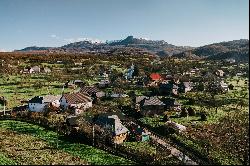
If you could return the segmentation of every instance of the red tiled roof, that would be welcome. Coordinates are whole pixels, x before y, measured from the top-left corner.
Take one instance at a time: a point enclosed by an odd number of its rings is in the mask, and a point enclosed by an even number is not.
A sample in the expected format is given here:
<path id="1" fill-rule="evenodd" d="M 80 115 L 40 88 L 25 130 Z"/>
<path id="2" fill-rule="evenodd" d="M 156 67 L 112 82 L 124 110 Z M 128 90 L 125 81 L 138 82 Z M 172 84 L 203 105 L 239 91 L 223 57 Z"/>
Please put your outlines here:
<path id="1" fill-rule="evenodd" d="M 84 103 L 92 101 L 92 99 L 88 96 L 81 93 L 73 93 L 69 94 L 65 94 L 63 95 L 69 104 L 73 104 Z"/>
<path id="2" fill-rule="evenodd" d="M 157 80 L 161 79 L 161 75 L 157 73 L 152 73 L 150 76 L 151 79 L 153 80 Z"/>

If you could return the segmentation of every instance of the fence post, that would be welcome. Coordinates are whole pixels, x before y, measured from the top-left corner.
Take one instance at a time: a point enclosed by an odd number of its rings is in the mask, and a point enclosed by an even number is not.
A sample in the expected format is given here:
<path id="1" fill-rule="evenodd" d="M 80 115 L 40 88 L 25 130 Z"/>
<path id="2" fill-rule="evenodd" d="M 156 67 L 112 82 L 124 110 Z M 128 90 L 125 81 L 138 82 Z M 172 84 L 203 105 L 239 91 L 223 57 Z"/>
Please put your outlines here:
<path id="1" fill-rule="evenodd" d="M 94 145 L 94 135 L 95 137 L 94 132 L 94 126 L 93 124 L 92 131 L 92 135 L 93 137 L 92 142 L 93 147 Z"/>

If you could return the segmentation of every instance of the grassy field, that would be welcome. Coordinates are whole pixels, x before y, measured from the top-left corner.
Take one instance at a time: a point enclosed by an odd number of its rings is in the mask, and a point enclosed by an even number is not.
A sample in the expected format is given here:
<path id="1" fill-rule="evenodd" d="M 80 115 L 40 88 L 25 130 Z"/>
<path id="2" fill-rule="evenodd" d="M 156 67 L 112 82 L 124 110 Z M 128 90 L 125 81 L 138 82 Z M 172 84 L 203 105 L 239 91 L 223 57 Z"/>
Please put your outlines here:
<path id="1" fill-rule="evenodd" d="M 3 75 L 0 79 L 0 96 L 4 96 L 7 100 L 8 102 L 7 109 L 10 108 L 20 105 L 22 105 L 21 102 L 23 100 L 27 100 L 35 96 L 41 96 L 50 94 L 55 95 L 61 94 L 62 92 L 63 83 L 58 81 L 48 81 L 49 76 L 43 75 L 13 75 L 12 76 L 8 75 Z M 65 93 L 66 92 L 72 91 L 69 89 L 65 89 Z"/>
<path id="2" fill-rule="evenodd" d="M 224 80 L 229 84 L 234 85 L 234 89 L 228 91 L 230 92 L 215 95 L 216 101 L 221 101 L 225 104 L 220 105 L 217 109 L 211 105 L 204 105 L 196 103 L 189 105 L 187 103 L 188 100 L 182 99 L 177 99 L 177 101 L 183 104 L 182 106 L 187 108 L 190 107 L 194 108 L 198 112 L 203 112 L 203 111 L 207 113 L 207 121 L 200 121 L 200 115 L 184 117 L 179 117 L 175 116 L 175 112 L 167 112 L 171 120 L 187 127 L 187 129 L 192 129 L 203 128 L 204 126 L 208 126 L 205 130 L 209 130 L 209 126 L 216 126 L 218 124 L 219 124 L 221 119 L 230 115 L 228 114 L 234 113 L 236 114 L 245 112 L 245 113 L 249 112 L 249 93 L 247 85 L 245 82 L 246 79 L 241 77 L 234 77 Z M 239 158 L 235 157 L 238 154 L 231 154 L 227 149 L 219 148 L 215 147 L 211 148 L 209 152 L 209 156 L 218 161 L 222 164 L 242 164 Z M 206 149 L 200 139 L 190 138 L 191 134 L 187 132 L 183 135 L 175 134 L 171 136 L 183 143 L 187 146 L 201 153 L 206 155 Z M 164 122 L 162 122 L 163 115 L 156 117 L 144 117 L 140 119 L 140 121 L 153 127 L 164 126 Z M 197 95 L 197 92 L 188 92 L 188 98 L 192 98 L 195 99 Z M 217 143 L 219 145 L 223 144 L 223 140 Z M 206 132 L 202 134 L 206 135 Z M 213 140 L 213 144 L 217 144 L 214 142 Z M 239 103 L 243 102 L 243 104 Z"/>
<path id="3" fill-rule="evenodd" d="M 0 165 L 16 165 L 17 163 L 16 162 L 9 158 L 5 155 L 3 154 L 5 153 L 0 152 Z"/>
<path id="4" fill-rule="evenodd" d="M 8 156 L 19 164 L 30 165 L 38 165 L 42 164 L 46 165 L 55 164 L 78 164 L 80 165 L 85 164 L 83 165 L 88 164 L 87 162 L 83 160 L 68 153 L 64 152 L 61 150 L 56 149 L 48 144 L 47 142 L 30 135 L 24 134 L 19 134 L 19 133 L 8 130 L 2 129 L 1 127 L 0 131 L 1 139 L 2 140 L 0 144 L 1 146 L 1 152 L 7 154 Z M 9 160 L 4 160 L 7 161 Z"/>
<path id="5" fill-rule="evenodd" d="M 124 142 L 123 145 L 125 145 L 125 146 L 140 152 L 145 152 L 147 154 L 156 154 L 156 147 L 151 146 L 148 142 Z"/>
<path id="6" fill-rule="evenodd" d="M 42 140 L 44 141 L 50 146 L 56 148 L 58 143 L 58 150 L 60 150 L 76 157 L 78 157 L 83 160 L 86 161 L 91 164 L 100 165 L 115 164 L 119 165 L 124 164 L 134 164 L 134 162 L 128 160 L 117 156 L 112 155 L 102 150 L 97 149 L 87 145 L 76 143 L 69 142 L 57 136 L 57 133 L 50 131 L 38 126 L 23 122 L 7 120 L 3 121 L 0 121 L 0 128 L 15 131 L 20 134 L 27 134 Z"/>

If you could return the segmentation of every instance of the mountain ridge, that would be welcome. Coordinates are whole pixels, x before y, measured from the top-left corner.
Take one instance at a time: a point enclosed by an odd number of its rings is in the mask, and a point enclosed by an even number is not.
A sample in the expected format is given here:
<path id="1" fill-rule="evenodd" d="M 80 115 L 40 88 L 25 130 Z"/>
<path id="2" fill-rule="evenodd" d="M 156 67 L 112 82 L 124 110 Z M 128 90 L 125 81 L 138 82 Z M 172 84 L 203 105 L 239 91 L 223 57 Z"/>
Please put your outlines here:
<path id="1" fill-rule="evenodd" d="M 247 39 L 234 40 L 230 41 L 226 41 L 204 45 L 199 47 L 181 46 L 176 46 L 167 42 L 163 40 L 148 40 L 140 38 L 134 38 L 133 36 L 129 36 L 124 39 L 105 42 L 92 42 L 87 40 L 83 41 L 75 42 L 64 45 L 60 47 L 39 47 L 35 46 L 27 47 L 23 49 L 19 50 L 14 50 L 18 52 L 27 51 L 38 51 L 61 52 L 65 52 L 82 53 L 86 52 L 99 53 L 107 53 L 114 52 L 117 50 L 127 50 L 136 49 L 137 51 L 146 52 L 159 56 L 171 56 L 179 58 L 199 58 L 212 59 L 216 60 L 225 58 L 234 59 L 238 61 L 249 61 L 249 40 Z"/>

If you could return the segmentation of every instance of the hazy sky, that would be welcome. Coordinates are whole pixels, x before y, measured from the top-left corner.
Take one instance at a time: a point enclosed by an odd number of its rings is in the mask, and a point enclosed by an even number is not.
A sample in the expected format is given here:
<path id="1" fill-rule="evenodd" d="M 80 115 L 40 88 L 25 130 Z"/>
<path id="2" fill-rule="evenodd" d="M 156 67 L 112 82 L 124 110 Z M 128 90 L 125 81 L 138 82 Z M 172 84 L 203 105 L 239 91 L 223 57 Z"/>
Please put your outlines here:
<path id="1" fill-rule="evenodd" d="M 29 46 L 60 46 L 72 42 L 82 40 L 85 38 L 98 39 L 103 41 L 121 39 L 131 35 L 140 38 L 146 38 L 156 40 L 164 40 L 174 45 L 199 46 L 216 42 L 241 39 L 249 39 L 249 0 L 0 0 L 0 50 L 7 50 L 20 49 Z"/>

